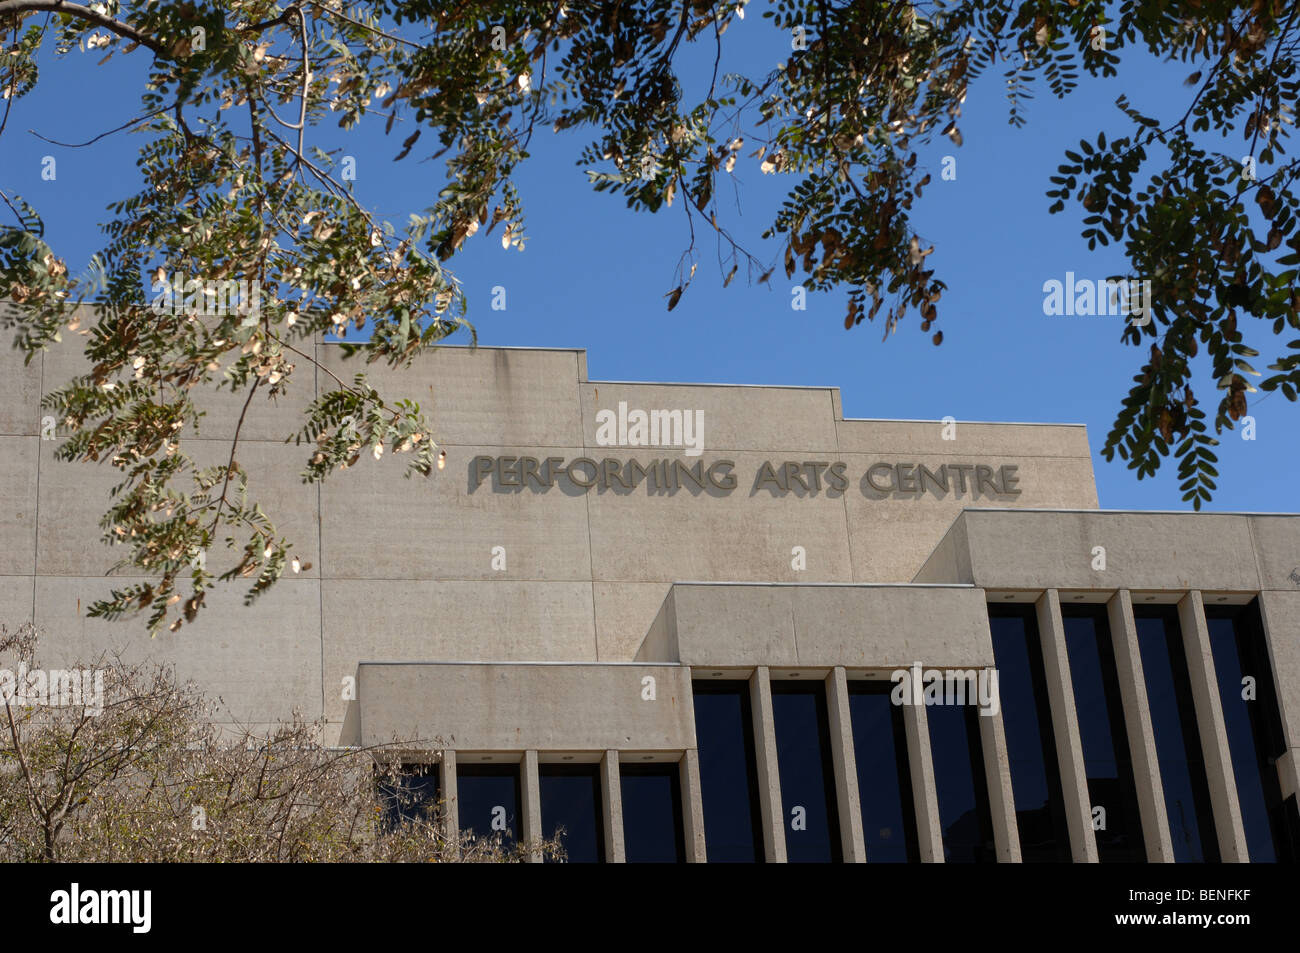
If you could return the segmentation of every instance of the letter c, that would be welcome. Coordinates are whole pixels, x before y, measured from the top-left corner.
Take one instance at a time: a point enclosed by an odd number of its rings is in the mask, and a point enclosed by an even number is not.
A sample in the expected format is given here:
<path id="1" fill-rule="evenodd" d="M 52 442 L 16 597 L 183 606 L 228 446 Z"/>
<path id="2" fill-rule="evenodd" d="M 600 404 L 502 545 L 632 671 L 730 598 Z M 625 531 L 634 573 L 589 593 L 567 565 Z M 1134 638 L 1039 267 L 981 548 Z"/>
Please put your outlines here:
<path id="1" fill-rule="evenodd" d="M 869 468 L 866 475 L 867 481 L 873 489 L 879 492 L 889 492 L 894 489 L 892 481 L 892 476 L 894 469 L 892 465 L 885 463 L 876 463 Z M 874 478 L 874 474 L 880 470 L 891 474 L 891 482 L 889 486 L 882 487 L 877 484 Z"/>

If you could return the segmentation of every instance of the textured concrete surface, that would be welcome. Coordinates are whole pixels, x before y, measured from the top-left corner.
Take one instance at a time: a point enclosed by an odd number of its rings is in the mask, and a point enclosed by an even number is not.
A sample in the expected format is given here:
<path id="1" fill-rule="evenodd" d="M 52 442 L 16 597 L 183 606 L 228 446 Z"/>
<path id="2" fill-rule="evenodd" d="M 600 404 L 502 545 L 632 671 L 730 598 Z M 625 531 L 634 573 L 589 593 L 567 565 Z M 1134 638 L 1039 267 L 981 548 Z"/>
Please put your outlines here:
<path id="1" fill-rule="evenodd" d="M 288 716 L 295 707 L 310 721 L 322 715 L 321 651 L 319 632 L 320 581 L 312 579 L 286 579 L 246 609 L 242 604 L 243 590 L 226 588 L 208 594 L 208 608 L 176 634 L 165 632 L 152 640 L 142 624 L 126 625 L 85 617 L 88 604 L 78 593 L 100 596 L 112 585 L 125 585 L 139 580 L 134 577 L 36 577 L 36 624 L 43 635 L 39 647 L 44 664 L 50 667 L 94 663 L 103 656 L 119 656 L 128 662 L 159 661 L 172 665 L 182 679 L 193 680 L 222 702 L 218 714 L 222 721 L 268 723 Z"/>

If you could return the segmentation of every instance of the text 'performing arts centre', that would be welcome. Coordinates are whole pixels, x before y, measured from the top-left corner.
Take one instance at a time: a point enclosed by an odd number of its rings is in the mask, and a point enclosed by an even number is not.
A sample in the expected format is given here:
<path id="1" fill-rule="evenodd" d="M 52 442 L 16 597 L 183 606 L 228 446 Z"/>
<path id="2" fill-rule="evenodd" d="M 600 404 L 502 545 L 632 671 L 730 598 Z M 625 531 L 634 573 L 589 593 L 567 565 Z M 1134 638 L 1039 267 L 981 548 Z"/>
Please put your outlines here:
<path id="1" fill-rule="evenodd" d="M 304 487 L 303 448 L 284 442 L 315 395 L 309 383 L 243 422 L 238 454 L 251 486 L 306 567 L 245 609 L 238 586 L 217 589 L 194 624 L 150 640 L 142 624 L 86 619 L 83 607 L 106 594 L 117 552 L 92 544 L 117 471 L 59 463 L 41 429 L 40 395 L 83 370 L 69 355 L 52 352 L 27 367 L 7 357 L 1 463 L 13 501 L 1 518 L 0 610 L 8 623 L 35 619 L 48 665 L 117 647 L 130 656 L 164 658 L 219 698 L 230 721 L 269 727 L 295 709 L 326 722 L 329 745 L 400 744 L 421 788 L 449 805 L 448 824 L 530 843 L 563 828 L 569 860 L 934 862 L 1295 861 L 1300 847 L 1300 516 L 1101 511 L 1083 426 L 844 419 L 837 388 L 591 382 L 582 350 L 441 348 L 404 371 L 366 369 L 384 397 L 411 397 L 425 408 L 447 463 L 426 481 L 403 480 L 404 460 L 390 454 Z M 195 458 L 227 455 L 241 405 L 225 396 L 208 408 Z M 334 345 L 317 345 L 318 361 L 345 380 L 355 370 Z"/>

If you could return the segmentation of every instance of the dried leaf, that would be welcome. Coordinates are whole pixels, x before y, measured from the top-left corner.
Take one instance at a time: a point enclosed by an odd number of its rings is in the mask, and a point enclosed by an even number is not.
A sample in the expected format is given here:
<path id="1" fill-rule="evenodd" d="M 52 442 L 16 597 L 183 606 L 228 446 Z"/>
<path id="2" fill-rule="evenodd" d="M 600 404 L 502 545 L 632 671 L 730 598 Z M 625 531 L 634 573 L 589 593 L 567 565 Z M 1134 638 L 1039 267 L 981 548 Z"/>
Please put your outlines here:
<path id="1" fill-rule="evenodd" d="M 394 162 L 403 159 L 410 153 L 413 146 L 420 136 L 422 130 L 417 128 L 403 143 L 401 152 L 395 157 Z"/>

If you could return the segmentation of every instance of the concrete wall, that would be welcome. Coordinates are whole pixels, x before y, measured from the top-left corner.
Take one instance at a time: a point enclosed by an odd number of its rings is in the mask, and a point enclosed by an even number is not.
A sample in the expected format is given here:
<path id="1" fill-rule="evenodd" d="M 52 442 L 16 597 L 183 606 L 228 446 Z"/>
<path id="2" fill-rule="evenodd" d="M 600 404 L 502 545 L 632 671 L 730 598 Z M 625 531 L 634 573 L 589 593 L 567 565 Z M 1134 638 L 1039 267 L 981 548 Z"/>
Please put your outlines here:
<path id="1" fill-rule="evenodd" d="M 937 422 L 842 420 L 835 388 L 678 385 L 588 381 L 583 351 L 451 347 L 424 356 L 406 372 L 344 361 L 337 346 L 318 346 L 321 370 L 301 362 L 289 395 L 274 403 L 256 398 L 243 427 L 237 458 L 253 476 L 250 487 L 311 569 L 283 581 L 253 608 L 241 608 L 239 589 L 214 597 L 201 622 L 150 640 L 140 620 L 108 624 L 84 618 L 85 608 L 115 583 L 103 576 L 118 559 L 97 525 L 119 474 L 108 467 L 55 461 L 56 440 L 42 440 L 41 396 L 89 369 L 72 342 L 23 365 L 18 351 L 0 351 L 0 474 L 6 487 L 0 516 L 0 620 L 12 625 L 33 618 L 44 630 L 48 664 L 107 649 L 163 657 L 225 699 L 229 718 L 260 722 L 292 707 L 330 722 L 332 733 L 347 741 L 359 718 L 345 686 L 362 661 L 632 661 L 675 581 L 902 582 L 912 579 L 963 505 L 986 501 L 1026 507 L 1096 507 L 1086 432 L 1082 427 L 959 423 L 953 432 Z M 311 399 L 362 369 L 386 397 L 419 400 L 448 454 L 447 468 L 427 480 L 406 480 L 397 454 L 335 474 L 320 488 L 300 483 L 307 449 L 284 443 Z M 472 462 L 477 455 L 615 459 L 733 460 L 738 483 L 735 491 L 582 489 L 563 479 L 546 488 L 477 484 Z M 619 405 L 704 412 L 704 455 L 686 458 L 681 448 L 609 447 L 596 444 L 596 413 Z M 1019 467 L 1018 497 L 969 492 L 875 492 L 864 475 L 877 461 L 937 467 L 945 462 Z M 850 481 L 847 491 L 757 488 L 754 480 L 762 462 L 843 461 Z M 191 450 L 203 462 L 224 461 L 242 400 L 234 395 L 207 395 L 202 435 Z M 494 546 L 505 547 L 506 571 L 493 569 Z M 801 547 L 807 565 L 794 569 L 794 547 Z"/>

